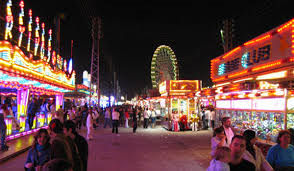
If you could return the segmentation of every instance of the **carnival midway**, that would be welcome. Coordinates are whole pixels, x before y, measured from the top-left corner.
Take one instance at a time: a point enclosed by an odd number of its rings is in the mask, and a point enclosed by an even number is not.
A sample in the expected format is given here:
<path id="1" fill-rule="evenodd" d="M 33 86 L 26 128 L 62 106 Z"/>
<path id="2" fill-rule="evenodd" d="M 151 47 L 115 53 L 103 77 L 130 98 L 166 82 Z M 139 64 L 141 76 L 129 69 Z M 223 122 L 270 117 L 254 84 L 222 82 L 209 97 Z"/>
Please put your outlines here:
<path id="1" fill-rule="evenodd" d="M 151 163 L 168 158 L 172 162 L 176 162 L 167 156 L 180 157 L 167 152 L 170 150 L 187 148 L 195 156 L 204 163 L 185 170 L 220 170 L 219 166 L 224 170 L 281 170 L 294 168 L 294 147 L 288 143 L 294 144 L 294 88 L 294 19 L 258 36 L 211 60 L 210 74 L 213 86 L 204 88 L 201 80 L 181 80 L 177 58 L 170 46 L 162 45 L 157 47 L 152 56 L 150 72 L 152 88 L 145 93 L 130 100 L 120 95 L 101 95 L 100 87 L 92 82 L 91 75 L 86 69 L 81 75 L 83 75 L 82 83 L 77 84 L 72 56 L 62 56 L 56 42 L 57 33 L 43 22 L 41 17 L 35 16 L 32 9 L 26 10 L 24 0 L 5 0 L 0 9 L 0 129 L 1 139 L 0 168 L 6 170 L 13 167 L 6 163 L 24 153 L 27 159 L 22 164 L 21 169 L 32 170 L 117 170 L 116 166 L 112 166 L 113 156 L 119 156 L 120 149 L 115 146 L 127 149 L 137 149 L 137 145 L 141 143 L 139 150 L 124 150 L 135 156 L 131 151 L 142 151 L 146 154 L 152 150 L 150 143 L 169 155 L 163 156 L 152 153 L 152 160 L 147 157 L 143 158 Z M 180 167 L 167 165 L 157 166 L 150 164 L 147 169 L 158 170 L 181 170 Z M 140 164 L 134 168 L 120 164 L 119 170 L 140 170 Z M 237 156 L 234 145 L 243 144 Z M 188 137 L 192 139 L 188 146 L 182 141 Z M 124 157 L 118 159 L 124 163 L 131 162 Z M 112 153 L 103 153 L 105 149 Z M 197 151 L 197 144 L 202 152 Z M 146 138 L 141 142 L 142 136 Z M 105 144 L 111 145 L 103 148 Z M 281 153 L 277 147 L 282 148 Z M 96 152 L 97 147 L 100 151 Z"/>

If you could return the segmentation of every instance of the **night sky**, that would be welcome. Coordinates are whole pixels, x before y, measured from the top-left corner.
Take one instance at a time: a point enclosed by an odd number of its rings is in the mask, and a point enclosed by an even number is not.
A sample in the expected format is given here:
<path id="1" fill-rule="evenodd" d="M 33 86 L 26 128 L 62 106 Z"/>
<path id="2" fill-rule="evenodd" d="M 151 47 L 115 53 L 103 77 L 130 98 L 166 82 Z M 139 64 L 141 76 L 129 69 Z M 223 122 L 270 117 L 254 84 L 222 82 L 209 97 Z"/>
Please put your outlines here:
<path id="1" fill-rule="evenodd" d="M 204 86 L 212 85 L 210 78 L 210 60 L 222 54 L 223 52 L 220 38 L 219 31 L 222 26 L 222 21 L 227 18 L 233 18 L 234 22 L 234 46 L 237 46 L 294 18 L 291 0 L 275 1 L 268 0 L 260 1 L 209 1 L 205 3 L 184 3 L 188 1 L 180 1 L 183 3 L 170 3 L 173 1 L 134 1 L 137 3 L 111 3 L 110 1 L 82 0 L 51 0 L 46 2 L 38 0 L 27 0 L 25 3 L 25 9 L 32 8 L 34 16 L 38 15 L 43 21 L 53 22 L 53 16 L 59 14 L 63 14 L 64 18 L 61 22 L 61 52 L 62 56 L 70 56 L 70 41 L 74 39 L 74 48 L 73 52 L 74 60 L 74 67 L 77 73 L 77 83 L 81 83 L 82 71 L 86 70 L 90 71 L 91 49 L 91 45 L 90 32 L 91 28 L 87 18 L 89 14 L 101 16 L 103 37 L 101 40 L 101 54 L 106 61 L 112 58 L 114 69 L 118 74 L 119 83 L 123 91 L 127 93 L 129 98 L 147 86 L 151 88 L 150 72 L 150 68 L 152 56 L 156 48 L 160 45 L 166 45 L 171 47 L 175 53 L 179 64 L 180 72 L 180 79 L 196 79 L 203 80 Z"/>

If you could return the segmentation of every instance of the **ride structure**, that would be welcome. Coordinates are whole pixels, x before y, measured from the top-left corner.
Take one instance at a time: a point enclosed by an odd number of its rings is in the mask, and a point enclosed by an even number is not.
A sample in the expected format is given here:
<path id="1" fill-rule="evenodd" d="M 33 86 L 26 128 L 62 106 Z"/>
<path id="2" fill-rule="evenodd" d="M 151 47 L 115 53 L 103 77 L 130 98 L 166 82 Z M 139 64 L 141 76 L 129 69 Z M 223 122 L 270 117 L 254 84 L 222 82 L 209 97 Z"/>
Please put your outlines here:
<path id="1" fill-rule="evenodd" d="M 52 42 L 52 30 L 45 27 L 45 23 L 41 22 L 40 18 L 33 16 L 32 10 L 25 11 L 24 6 L 24 1 L 19 1 L 19 5 L 14 7 L 12 0 L 8 0 L 1 4 L 0 11 L 6 11 L 0 15 L 0 99 L 0 104 L 6 104 L 12 109 L 13 113 L 5 117 L 7 128 L 6 134 L 8 140 L 32 133 L 43 127 L 47 127 L 55 112 L 36 112 L 36 114 L 30 114 L 33 121 L 33 125 L 28 127 L 26 120 L 29 115 L 28 106 L 36 99 L 38 104 L 44 104 L 50 101 L 50 105 L 57 110 L 63 106 L 64 93 L 75 89 L 75 71 L 73 70 L 72 59 L 67 60 L 63 58 L 54 50 Z M 19 129 L 13 129 L 13 125 L 19 125 Z M 28 17 L 24 16 L 28 13 Z"/>
<path id="2" fill-rule="evenodd" d="M 179 78 L 179 72 L 178 63 L 175 54 L 172 49 L 168 46 L 164 45 L 160 45 L 155 51 L 152 58 L 151 67 L 151 74 L 152 88 L 157 89 L 159 88 L 159 84 L 165 81 L 170 80 L 178 80 Z"/>

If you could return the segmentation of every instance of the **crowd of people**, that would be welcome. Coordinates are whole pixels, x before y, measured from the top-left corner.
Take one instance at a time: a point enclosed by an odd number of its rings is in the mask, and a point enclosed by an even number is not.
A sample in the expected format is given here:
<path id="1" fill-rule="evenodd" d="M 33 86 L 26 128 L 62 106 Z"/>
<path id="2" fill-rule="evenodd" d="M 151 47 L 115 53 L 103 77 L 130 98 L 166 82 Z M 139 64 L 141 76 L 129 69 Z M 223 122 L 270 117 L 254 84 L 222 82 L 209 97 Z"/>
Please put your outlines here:
<path id="1" fill-rule="evenodd" d="M 135 134 L 137 127 L 138 121 L 142 115 L 146 119 L 152 117 L 152 111 L 148 110 L 149 109 L 143 110 L 142 108 L 136 107 L 132 108 L 124 106 L 108 108 L 100 111 L 96 108 L 88 108 L 86 104 L 85 106 L 77 108 L 73 106 L 66 111 L 61 108 L 57 110 L 51 122 L 50 122 L 48 130 L 44 129 L 39 129 L 35 136 L 34 142 L 28 153 L 27 159 L 24 166 L 26 170 L 30 171 L 34 170 L 41 171 L 41 170 L 48 171 L 58 170 L 63 171 L 67 170 L 80 171 L 87 170 L 88 150 L 88 144 L 87 140 L 93 140 L 93 129 L 97 128 L 99 123 L 104 115 L 104 129 L 109 125 L 112 129 L 112 133 L 116 133 L 118 136 L 118 127 L 122 126 L 128 128 L 130 118 L 132 118 L 133 131 Z M 86 139 L 76 131 L 84 126 L 87 131 Z M 144 128 L 148 128 L 148 121 L 144 120 Z M 68 117 L 64 116 L 68 114 Z"/>
<path id="2" fill-rule="evenodd" d="M 239 134 L 231 127 L 231 122 L 229 117 L 223 117 L 222 120 L 222 126 L 218 127 L 214 129 L 213 137 L 211 139 L 211 155 L 212 159 L 208 168 L 207 171 L 238 171 L 242 170 L 253 171 L 271 171 L 275 170 L 282 171 L 287 171 L 294 170 L 294 146 L 290 144 L 291 134 L 289 130 L 281 130 L 278 135 L 277 140 L 277 144 L 271 147 L 268 152 L 266 158 L 263 154 L 260 149 L 256 146 L 257 136 L 254 130 L 245 130 L 243 133 Z"/>

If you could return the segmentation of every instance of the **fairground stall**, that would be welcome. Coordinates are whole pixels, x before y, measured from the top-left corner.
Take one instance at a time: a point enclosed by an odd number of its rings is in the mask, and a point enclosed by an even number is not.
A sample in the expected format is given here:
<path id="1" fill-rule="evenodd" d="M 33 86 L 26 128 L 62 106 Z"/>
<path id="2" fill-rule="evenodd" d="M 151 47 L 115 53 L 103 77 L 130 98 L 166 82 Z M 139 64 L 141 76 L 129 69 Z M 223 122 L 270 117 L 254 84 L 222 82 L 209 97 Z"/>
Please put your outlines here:
<path id="1" fill-rule="evenodd" d="M 41 23 L 39 17 L 33 17 L 32 10 L 25 11 L 23 1 L 19 1 L 17 5 L 10 0 L 4 2 L 5 6 L 0 7 L 5 13 L 1 13 L 0 28 L 0 87 L 1 105 L 6 103 L 13 113 L 5 118 L 7 126 L 7 131 L 8 139 L 16 138 L 37 131 L 38 128 L 46 126 L 52 118 L 52 114 L 50 110 L 42 111 L 41 106 L 47 103 L 54 111 L 59 109 L 63 104 L 63 93 L 74 89 L 75 85 L 75 73 L 72 67 L 72 60 L 63 59 L 60 55 L 53 50 L 52 45 L 52 30 L 45 27 L 45 23 Z M 36 107 L 36 112 L 33 119 L 33 126 L 30 128 L 26 122 L 29 114 L 28 106 L 33 103 Z M 13 124 L 19 125 L 19 129 L 13 130 Z"/>
<path id="2" fill-rule="evenodd" d="M 89 87 L 86 86 L 82 84 L 77 84 L 75 89 L 74 91 L 66 92 L 64 96 L 66 102 L 66 100 L 67 100 L 71 101 L 74 106 L 83 106 L 88 104 L 89 102 L 89 98 L 90 92 Z M 109 97 L 102 95 L 101 94 L 100 101 L 100 107 L 103 108 L 109 107 Z M 92 96 L 92 98 L 96 100 L 97 98 L 98 97 Z M 95 100 L 91 101 L 94 102 L 94 101 Z M 95 104 L 97 104 L 96 102 Z"/>
<path id="3" fill-rule="evenodd" d="M 250 128 L 256 130 L 260 138 L 275 141 L 279 130 L 284 129 L 293 128 L 294 122 L 294 96 L 293 88 L 294 72 L 293 68 L 294 64 L 294 18 L 292 20 L 255 38 L 216 58 L 211 61 L 211 80 L 215 83 L 214 87 L 217 94 L 215 95 L 216 103 L 216 111 L 219 118 L 226 116 L 231 116 L 233 125 L 243 130 Z"/>
<path id="4" fill-rule="evenodd" d="M 213 88 L 203 88 L 202 90 L 197 92 L 196 95 L 198 98 L 199 96 L 200 105 L 202 109 L 207 108 L 215 108 L 215 89 Z"/>
<path id="5" fill-rule="evenodd" d="M 160 103 L 161 108 L 165 110 L 165 117 L 167 118 L 169 122 L 168 129 L 173 129 L 171 130 L 177 131 L 179 130 L 178 123 L 179 120 L 183 120 L 185 123 L 184 127 L 185 126 L 187 130 L 188 128 L 187 122 L 188 124 L 192 118 L 195 118 L 198 113 L 199 108 L 199 104 L 197 99 L 195 95 L 196 92 L 201 89 L 201 81 L 197 80 L 169 80 L 162 82 L 159 86 L 159 91 L 161 95 L 161 99 L 162 98 L 166 100 Z"/>

